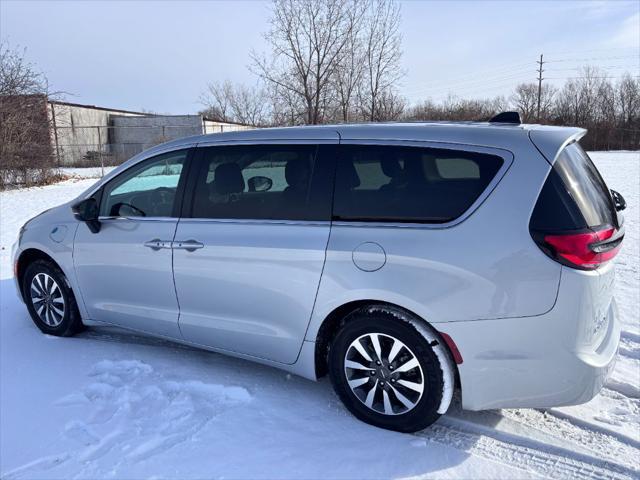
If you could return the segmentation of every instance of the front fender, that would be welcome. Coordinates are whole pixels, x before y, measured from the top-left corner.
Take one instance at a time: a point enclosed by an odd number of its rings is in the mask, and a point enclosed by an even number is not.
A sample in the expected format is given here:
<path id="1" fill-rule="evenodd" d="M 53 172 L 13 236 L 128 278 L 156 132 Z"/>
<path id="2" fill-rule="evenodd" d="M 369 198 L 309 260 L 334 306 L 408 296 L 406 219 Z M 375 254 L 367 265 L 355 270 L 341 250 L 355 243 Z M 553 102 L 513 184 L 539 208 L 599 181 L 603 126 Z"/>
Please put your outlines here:
<path id="1" fill-rule="evenodd" d="M 16 273 L 18 264 L 25 253 L 30 250 L 36 250 L 42 252 L 51 258 L 63 272 L 68 281 L 71 288 L 75 294 L 76 300 L 82 319 L 88 318 L 81 291 L 75 273 L 73 262 L 73 246 L 75 236 L 79 223 L 74 221 L 72 222 L 59 222 L 31 225 L 23 232 L 20 244 L 16 246 L 13 256 Z M 21 298 L 21 292 L 16 274 L 15 281 Z"/>

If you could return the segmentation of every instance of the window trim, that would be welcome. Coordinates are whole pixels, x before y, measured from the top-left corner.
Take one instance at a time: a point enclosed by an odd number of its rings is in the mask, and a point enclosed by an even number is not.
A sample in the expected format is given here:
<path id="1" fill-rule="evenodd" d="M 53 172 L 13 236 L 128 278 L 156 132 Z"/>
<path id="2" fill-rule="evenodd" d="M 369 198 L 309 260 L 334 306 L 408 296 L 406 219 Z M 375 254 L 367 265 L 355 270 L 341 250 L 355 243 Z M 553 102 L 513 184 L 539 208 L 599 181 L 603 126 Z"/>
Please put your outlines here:
<path id="1" fill-rule="evenodd" d="M 164 151 L 148 157 L 132 165 L 106 181 L 96 190 L 92 192 L 89 196 L 97 196 L 100 211 L 104 197 L 105 188 L 124 175 L 134 170 L 143 170 L 147 164 L 156 161 L 158 157 L 181 152 L 187 152 L 176 190 L 176 193 L 171 215 L 169 216 L 147 216 L 143 217 L 131 216 L 117 216 L 99 215 L 98 220 L 102 221 L 109 220 L 151 221 L 172 220 L 178 219 L 184 199 L 186 180 L 191 167 L 191 163 L 195 149 L 190 147 Z"/>
<path id="2" fill-rule="evenodd" d="M 364 218 L 360 219 L 347 219 L 336 217 L 332 209 L 332 225 L 338 226 L 357 227 L 409 228 L 428 229 L 443 229 L 450 228 L 462 223 L 474 213 L 490 195 L 502 179 L 513 163 L 514 155 L 511 151 L 505 149 L 478 145 L 431 141 L 360 139 L 356 140 L 341 140 L 340 145 L 414 147 L 458 151 L 473 153 L 488 154 L 500 157 L 504 161 L 493 178 L 478 197 L 464 212 L 454 219 L 446 222 L 420 221 L 416 219 L 407 220 L 399 219 L 392 219 L 376 220 Z"/>

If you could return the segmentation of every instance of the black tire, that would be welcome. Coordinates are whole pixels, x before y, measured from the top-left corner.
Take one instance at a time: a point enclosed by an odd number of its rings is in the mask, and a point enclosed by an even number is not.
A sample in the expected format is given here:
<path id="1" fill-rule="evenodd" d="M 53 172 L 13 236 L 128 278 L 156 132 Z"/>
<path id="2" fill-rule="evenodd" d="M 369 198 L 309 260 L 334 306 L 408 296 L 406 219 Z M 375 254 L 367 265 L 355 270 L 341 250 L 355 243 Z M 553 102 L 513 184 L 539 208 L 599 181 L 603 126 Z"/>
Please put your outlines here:
<path id="1" fill-rule="evenodd" d="M 83 330 L 84 329 L 78 309 L 75 297 L 63 272 L 52 261 L 42 260 L 36 260 L 27 266 L 23 279 L 22 287 L 23 297 L 28 310 L 33 321 L 38 328 L 44 333 L 56 336 L 71 336 Z M 31 287 L 33 278 L 40 274 L 48 275 L 57 285 L 62 298 L 64 302 L 63 314 L 60 319 L 50 320 L 55 326 L 45 322 L 38 313 L 32 300 L 31 291 Z M 47 317 L 47 319 L 53 319 L 53 317 Z M 55 305 L 59 307 L 60 303 Z"/>
<path id="2" fill-rule="evenodd" d="M 334 389 L 348 410 L 359 419 L 367 423 L 382 428 L 402 432 L 415 432 L 423 429 L 435 422 L 440 416 L 437 410 L 441 402 L 444 382 L 442 369 L 438 358 L 428 341 L 410 323 L 396 317 L 390 312 L 366 307 L 350 314 L 332 342 L 329 353 L 329 372 Z M 411 353 L 420 364 L 420 369 L 409 371 L 409 375 L 414 375 L 423 380 L 423 392 L 412 408 L 403 413 L 401 405 L 395 414 L 386 414 L 368 407 L 349 385 L 345 365 L 345 358 L 352 342 L 362 337 L 366 340 L 369 334 L 381 333 L 382 352 L 389 351 L 390 337 L 403 343 L 411 352 L 404 350 L 406 357 Z M 391 381 L 397 382 L 399 378 L 398 373 L 395 380 L 388 374 L 397 373 L 386 368 L 385 373 L 369 371 L 369 375 L 374 375 L 361 387 L 363 391 L 375 389 L 382 380 L 382 389 L 387 389 L 387 397 L 400 401 L 393 391 Z M 381 398 L 385 393 L 373 393 L 374 400 L 380 409 Z M 360 363 L 366 364 L 365 357 L 359 357 Z M 394 391 L 408 392 L 403 387 Z M 375 368 L 374 362 L 370 362 L 371 368 Z M 378 357 L 371 354 L 372 360 Z"/>

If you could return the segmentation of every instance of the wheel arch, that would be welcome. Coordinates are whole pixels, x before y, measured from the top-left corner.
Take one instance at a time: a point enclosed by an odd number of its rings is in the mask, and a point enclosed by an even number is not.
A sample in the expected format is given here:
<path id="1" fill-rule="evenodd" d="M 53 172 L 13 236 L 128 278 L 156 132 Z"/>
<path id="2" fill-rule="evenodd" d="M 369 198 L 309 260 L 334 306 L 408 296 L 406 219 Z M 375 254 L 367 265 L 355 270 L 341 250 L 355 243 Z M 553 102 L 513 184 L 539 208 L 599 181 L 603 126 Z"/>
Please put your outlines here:
<path id="1" fill-rule="evenodd" d="M 449 356 L 454 372 L 456 386 L 460 386 L 460 377 L 457 363 L 454 360 L 456 356 L 447 340 L 433 325 L 416 313 L 399 305 L 390 302 L 371 299 L 363 299 L 351 301 L 337 307 L 327 315 L 319 327 L 315 342 L 315 370 L 316 378 L 320 378 L 328 374 L 328 352 L 333 339 L 342 326 L 347 322 L 352 314 L 365 307 L 374 307 L 398 313 L 397 317 L 403 316 L 411 319 L 411 323 L 416 322 L 416 330 L 420 333 L 421 327 L 427 329 L 443 347 Z"/>
<path id="2" fill-rule="evenodd" d="M 20 294 L 25 302 L 23 287 L 24 276 L 28 266 L 36 260 L 45 260 L 51 262 L 58 268 L 63 271 L 59 264 L 51 256 L 45 252 L 36 248 L 28 248 L 21 252 L 18 258 L 16 266 L 16 272 L 15 272 L 19 287 Z"/>

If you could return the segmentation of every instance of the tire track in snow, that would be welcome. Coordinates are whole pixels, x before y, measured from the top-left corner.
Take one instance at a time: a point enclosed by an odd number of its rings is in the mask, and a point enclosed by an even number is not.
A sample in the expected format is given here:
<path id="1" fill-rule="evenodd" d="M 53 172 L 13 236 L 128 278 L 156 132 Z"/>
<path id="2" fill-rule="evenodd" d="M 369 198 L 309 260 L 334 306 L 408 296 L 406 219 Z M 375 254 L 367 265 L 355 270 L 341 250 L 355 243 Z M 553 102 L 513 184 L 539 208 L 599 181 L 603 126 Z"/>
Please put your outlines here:
<path id="1" fill-rule="evenodd" d="M 580 449 L 584 454 L 591 455 L 622 465 L 628 468 L 636 468 L 635 457 L 640 444 L 630 438 L 607 429 L 578 420 L 574 423 L 560 412 L 556 415 L 541 410 L 527 409 L 504 409 L 475 412 L 468 412 L 457 410 L 450 411 L 449 416 L 460 422 L 468 423 L 482 429 L 487 428 L 495 429 L 499 425 L 497 431 L 522 437 L 526 436 L 529 440 L 544 443 L 549 443 L 561 448 Z"/>
<path id="2" fill-rule="evenodd" d="M 577 446 L 582 448 L 586 453 L 595 455 L 610 462 L 624 466 L 631 469 L 635 469 L 637 465 L 635 459 L 639 445 L 635 441 L 631 445 L 628 438 L 622 441 L 614 435 L 595 429 L 586 429 L 573 423 L 568 419 L 546 413 L 538 410 L 528 409 L 520 410 L 502 410 L 501 413 L 503 417 L 522 424 L 530 429 L 534 429 L 565 444 L 569 443 L 568 447 Z"/>
<path id="3" fill-rule="evenodd" d="M 552 409 L 542 413 L 546 413 L 547 417 L 554 417 L 567 422 L 578 429 L 613 438 L 623 445 L 631 447 L 636 450 L 640 450 L 640 441 L 637 440 L 629 436 L 606 427 L 597 425 L 588 421 L 578 418 L 572 415 L 559 410 Z M 633 451 L 635 452 L 632 458 L 637 455 L 637 451 Z"/>
<path id="4" fill-rule="evenodd" d="M 623 480 L 638 478 L 638 471 L 621 465 L 558 447 L 544 444 L 518 436 L 499 432 L 489 427 L 483 427 L 447 417 L 443 417 L 436 423 L 416 436 L 448 446 L 457 448 L 471 454 L 534 474 L 544 478 L 565 478 Z"/>

